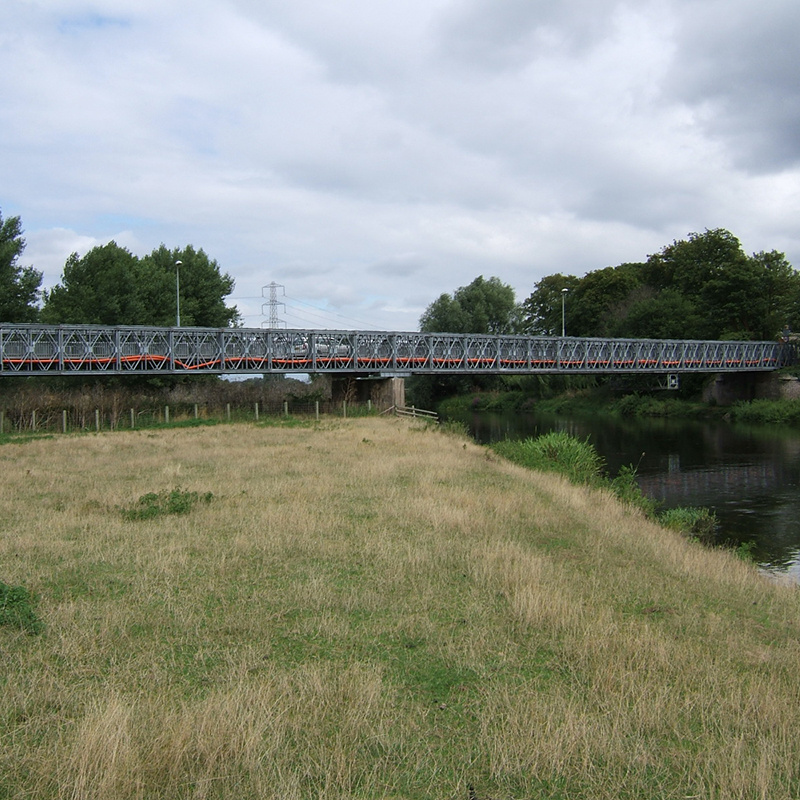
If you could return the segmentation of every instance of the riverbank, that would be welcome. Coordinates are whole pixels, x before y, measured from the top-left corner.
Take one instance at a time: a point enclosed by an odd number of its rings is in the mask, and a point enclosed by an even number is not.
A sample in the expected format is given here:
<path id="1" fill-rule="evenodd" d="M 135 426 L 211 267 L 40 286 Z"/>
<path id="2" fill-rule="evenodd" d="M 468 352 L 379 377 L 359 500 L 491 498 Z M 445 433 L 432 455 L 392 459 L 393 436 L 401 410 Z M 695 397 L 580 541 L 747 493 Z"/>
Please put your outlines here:
<path id="1" fill-rule="evenodd" d="M 641 418 L 648 417 L 693 419 L 700 420 L 720 420 L 750 424 L 774 424 L 800 428 L 800 399 L 761 399 L 739 402 L 724 407 L 693 400 L 669 396 L 664 392 L 657 394 L 630 394 L 617 396 L 604 387 L 593 388 L 567 392 L 554 397 L 534 398 L 520 391 L 475 393 L 446 399 L 438 404 L 437 411 L 445 418 L 463 418 L 464 414 L 476 411 L 504 412 L 513 411 L 533 411 L 558 414 L 607 414 L 619 417 Z"/>
<path id="2" fill-rule="evenodd" d="M 31 591 L 42 632 L 0 626 L 4 671 L 0 708 L 0 771 L 8 797 L 431 798 L 497 798 L 591 798 L 595 800 L 668 796 L 793 798 L 800 792 L 799 679 L 800 595 L 765 581 L 751 565 L 686 542 L 603 492 L 569 485 L 563 479 L 519 468 L 459 435 L 393 419 L 363 418 L 288 426 L 250 424 L 59 437 L 0 447 L 1 581 Z"/>

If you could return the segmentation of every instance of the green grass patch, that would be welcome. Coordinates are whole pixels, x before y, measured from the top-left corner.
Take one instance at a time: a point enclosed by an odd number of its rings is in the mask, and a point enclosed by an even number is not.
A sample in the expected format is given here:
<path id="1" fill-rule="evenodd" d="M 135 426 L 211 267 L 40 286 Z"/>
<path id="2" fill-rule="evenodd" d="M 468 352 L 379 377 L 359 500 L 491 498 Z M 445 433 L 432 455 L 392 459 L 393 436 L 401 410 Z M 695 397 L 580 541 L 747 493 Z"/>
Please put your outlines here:
<path id="1" fill-rule="evenodd" d="M 604 462 L 595 449 L 588 441 L 580 440 L 564 432 L 554 431 L 535 438 L 529 438 L 522 440 L 507 440 L 495 443 L 492 448 L 499 454 L 530 469 L 556 472 L 564 476 L 574 483 L 588 485 L 600 485 L 603 476 Z"/>
<path id="2" fill-rule="evenodd" d="M 0 626 L 7 626 L 19 629 L 27 633 L 34 634 L 40 633 L 44 627 L 34 610 L 35 598 L 24 586 L 13 586 L 0 582 Z"/>
<path id="3" fill-rule="evenodd" d="M 198 502 L 209 503 L 213 498 L 213 493 L 207 492 L 202 494 L 192 491 L 176 489 L 167 492 L 155 493 L 148 493 L 140 497 L 136 504 L 128 508 L 121 509 L 123 518 L 129 521 L 141 521 L 169 515 L 180 515 L 189 513 Z"/>
<path id="4" fill-rule="evenodd" d="M 664 510 L 658 517 L 660 523 L 666 527 L 680 532 L 704 544 L 710 545 L 714 543 L 718 521 L 715 514 L 706 508 L 686 507 L 680 507 Z"/>
<path id="5" fill-rule="evenodd" d="M 785 425 L 795 427 L 800 427 L 800 400 L 769 400 L 764 399 L 735 403 L 729 410 L 730 418 L 736 422 L 753 424 Z"/>

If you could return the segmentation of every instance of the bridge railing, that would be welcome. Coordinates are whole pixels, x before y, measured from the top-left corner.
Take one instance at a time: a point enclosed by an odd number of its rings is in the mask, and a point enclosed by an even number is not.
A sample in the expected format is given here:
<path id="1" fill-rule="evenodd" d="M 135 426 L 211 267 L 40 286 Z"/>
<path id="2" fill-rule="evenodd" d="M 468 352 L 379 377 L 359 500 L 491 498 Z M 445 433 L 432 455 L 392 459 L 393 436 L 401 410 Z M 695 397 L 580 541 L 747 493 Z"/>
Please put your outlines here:
<path id="1" fill-rule="evenodd" d="M 398 332 L 224 328 L 184 328 L 20 325 L 0 324 L 0 375 L 97 373 L 118 374 L 250 373 L 451 374 L 557 373 L 770 371 L 796 362 L 797 343 L 617 339 Z"/>

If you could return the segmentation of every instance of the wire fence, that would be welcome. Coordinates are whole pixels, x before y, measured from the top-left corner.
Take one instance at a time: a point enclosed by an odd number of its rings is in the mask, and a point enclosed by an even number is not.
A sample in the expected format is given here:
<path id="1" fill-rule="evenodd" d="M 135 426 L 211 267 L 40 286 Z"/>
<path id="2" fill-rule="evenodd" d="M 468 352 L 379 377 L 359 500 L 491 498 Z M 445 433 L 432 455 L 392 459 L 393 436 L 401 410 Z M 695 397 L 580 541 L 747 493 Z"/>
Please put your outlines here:
<path id="1" fill-rule="evenodd" d="M 43 406 L 29 408 L 15 407 L 0 408 L 0 435 L 9 435 L 31 433 L 59 433 L 120 430 L 132 430 L 172 425 L 208 424 L 230 422 L 256 422 L 283 417 L 302 417 L 319 419 L 326 415 L 342 418 L 366 415 L 379 412 L 370 401 L 362 403 L 286 399 L 281 401 L 259 401 L 247 406 L 226 403 L 222 406 L 200 403 L 146 404 L 127 407 L 65 407 L 59 408 Z"/>

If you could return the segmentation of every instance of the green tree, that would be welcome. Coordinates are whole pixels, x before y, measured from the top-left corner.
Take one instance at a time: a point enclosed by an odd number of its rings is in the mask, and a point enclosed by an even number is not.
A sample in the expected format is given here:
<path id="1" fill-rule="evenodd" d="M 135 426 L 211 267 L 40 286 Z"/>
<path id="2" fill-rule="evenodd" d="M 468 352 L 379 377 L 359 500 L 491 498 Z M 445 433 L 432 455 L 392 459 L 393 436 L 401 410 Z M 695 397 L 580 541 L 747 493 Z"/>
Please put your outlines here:
<path id="1" fill-rule="evenodd" d="M 589 337 L 610 336 L 615 331 L 619 318 L 624 315 L 632 293 L 640 287 L 641 281 L 638 264 L 624 264 L 617 267 L 609 267 L 590 272 L 571 289 L 566 298 L 566 332 L 568 336 L 585 336 Z"/>
<path id="2" fill-rule="evenodd" d="M 487 279 L 480 275 L 468 285 L 459 288 L 451 295 L 444 293 L 429 306 L 420 318 L 420 330 L 424 332 L 491 334 L 514 333 L 518 328 L 519 310 L 515 300 L 514 289 L 494 277 Z M 445 397 L 468 392 L 475 388 L 487 389 L 496 386 L 503 380 L 499 377 L 483 376 L 459 377 L 443 375 L 439 376 L 415 376 L 407 382 L 408 396 L 418 405 L 429 408 Z"/>
<path id="3" fill-rule="evenodd" d="M 557 273 L 545 277 L 535 284 L 535 289 L 523 303 L 521 309 L 521 331 L 532 335 L 551 336 L 560 335 L 562 330 L 562 310 L 566 314 L 566 299 L 581 281 L 576 276 Z M 568 290 L 565 296 L 563 292 L 564 288 Z"/>
<path id="4" fill-rule="evenodd" d="M 61 282 L 45 293 L 45 301 L 41 316 L 42 321 L 53 324 L 94 324 L 109 325 L 145 323 L 145 306 L 138 290 L 137 258 L 126 249 L 113 242 L 96 247 L 80 258 L 76 252 L 69 256 L 65 265 Z"/>
<path id="5" fill-rule="evenodd" d="M 614 335 L 627 338 L 644 338 L 667 339 L 696 338 L 694 332 L 700 323 L 696 311 L 696 306 L 691 300 L 675 290 L 668 288 L 658 292 L 647 286 L 644 291 L 633 297 L 624 317 L 620 319 Z"/>
<path id="6" fill-rule="evenodd" d="M 525 330 L 535 334 L 551 335 L 559 331 L 561 288 L 570 288 L 566 298 L 566 331 L 570 336 L 601 336 L 651 338 L 710 339 L 773 339 L 787 327 L 794 328 L 800 324 L 800 275 L 788 262 L 783 254 L 773 251 L 746 256 L 738 239 L 723 228 L 688 234 L 687 239 L 674 242 L 641 263 L 627 263 L 590 272 L 580 279 L 558 274 L 543 278 L 523 305 Z"/>
<path id="7" fill-rule="evenodd" d="M 693 232 L 684 240 L 675 241 L 670 245 L 665 247 L 657 254 L 649 256 L 644 269 L 643 281 L 657 289 L 671 288 L 676 290 L 685 296 L 698 296 L 708 281 L 732 265 L 743 263 L 747 258 L 738 239 L 728 231 L 723 229 L 714 229 L 699 233 Z"/>
<path id="8" fill-rule="evenodd" d="M 43 274 L 31 267 L 20 267 L 19 260 L 26 245 L 19 216 L 10 217 L 4 220 L 0 213 L 0 322 L 25 323 L 37 321 L 38 313 L 37 303 Z"/>
<path id="9" fill-rule="evenodd" d="M 513 333 L 517 328 L 519 314 L 513 288 L 503 283 L 496 277 L 485 279 L 480 275 L 468 285 L 457 289 L 452 296 L 443 294 L 427 308 L 420 319 L 420 330 L 426 332 L 438 332 L 492 334 Z"/>
<path id="10" fill-rule="evenodd" d="M 233 289 L 234 281 L 228 274 L 221 274 L 218 263 L 210 259 L 202 249 L 196 251 L 192 246 L 170 250 L 163 245 L 141 259 L 112 242 L 95 248 L 82 257 L 72 253 L 66 263 L 61 282 L 46 294 L 41 320 L 50 323 L 175 326 L 177 314 L 177 289 L 176 262 L 180 261 L 180 309 L 182 326 L 225 327 L 236 323 L 239 318 L 238 309 L 225 305 L 224 299 Z"/>
<path id="11" fill-rule="evenodd" d="M 140 293 L 148 310 L 148 324 L 169 326 L 175 324 L 177 307 L 177 283 L 180 288 L 180 313 L 182 326 L 211 327 L 227 327 L 239 323 L 240 317 L 237 307 L 225 305 L 225 299 L 233 290 L 235 283 L 230 275 L 221 273 L 218 263 L 210 258 L 202 249 L 196 250 L 190 245 L 180 249 L 169 249 L 163 244 L 140 261 Z M 181 271 L 176 275 L 176 268 Z"/>
<path id="12" fill-rule="evenodd" d="M 767 305 L 767 315 L 759 338 L 770 339 L 787 329 L 796 330 L 800 329 L 800 273 L 792 267 L 782 252 L 772 251 L 755 253 L 752 258 L 764 273 L 764 289 Z"/>

